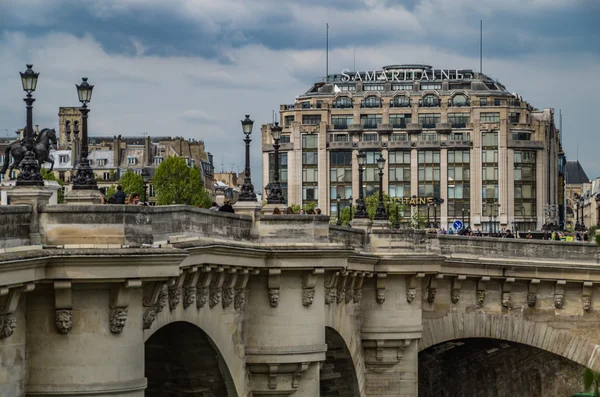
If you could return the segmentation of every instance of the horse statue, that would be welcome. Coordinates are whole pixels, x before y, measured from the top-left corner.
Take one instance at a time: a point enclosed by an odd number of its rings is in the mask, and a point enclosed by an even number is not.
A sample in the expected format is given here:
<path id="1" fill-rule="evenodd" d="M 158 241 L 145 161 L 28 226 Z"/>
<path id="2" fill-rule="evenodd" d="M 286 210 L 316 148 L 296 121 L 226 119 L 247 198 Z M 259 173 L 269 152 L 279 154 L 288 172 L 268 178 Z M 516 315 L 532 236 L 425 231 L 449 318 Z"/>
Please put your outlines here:
<path id="1" fill-rule="evenodd" d="M 43 163 L 47 162 L 51 163 L 50 171 L 52 171 L 54 165 L 54 161 L 50 156 L 50 151 L 51 145 L 56 147 L 57 141 L 55 129 L 44 128 L 46 129 L 41 130 L 34 144 L 33 151 L 41 169 Z M 2 169 L 0 170 L 0 174 L 5 175 L 9 167 L 10 158 L 12 155 L 13 161 L 9 168 L 11 172 L 16 168 L 21 169 L 20 164 L 24 157 L 27 150 L 23 140 L 14 142 L 5 149 L 4 163 Z"/>

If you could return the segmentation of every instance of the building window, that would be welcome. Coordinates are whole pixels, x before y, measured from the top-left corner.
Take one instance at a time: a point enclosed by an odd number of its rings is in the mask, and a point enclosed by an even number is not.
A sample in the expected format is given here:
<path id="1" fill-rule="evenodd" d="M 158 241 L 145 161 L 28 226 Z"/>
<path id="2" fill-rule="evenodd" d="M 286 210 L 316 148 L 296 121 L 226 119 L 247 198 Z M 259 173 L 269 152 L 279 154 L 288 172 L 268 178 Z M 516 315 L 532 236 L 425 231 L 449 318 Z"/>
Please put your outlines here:
<path id="1" fill-rule="evenodd" d="M 279 152 L 279 181 L 281 186 L 283 197 L 287 203 L 288 185 L 288 152 Z M 275 157 L 274 153 L 269 153 L 269 181 L 270 183 L 274 181 L 274 165 Z"/>
<path id="2" fill-rule="evenodd" d="M 374 115 L 370 114 L 368 115 L 361 115 L 360 118 L 361 126 L 364 128 L 377 128 L 378 124 L 382 123 L 382 116 L 380 115 Z"/>
<path id="3" fill-rule="evenodd" d="M 103 172 L 103 180 L 107 181 L 110 180 L 110 172 Z"/>
<path id="4" fill-rule="evenodd" d="M 60 155 L 59 158 L 59 163 L 63 164 L 68 162 L 68 156 L 66 155 Z"/>
<path id="5" fill-rule="evenodd" d="M 424 128 L 435 128 L 437 123 L 441 123 L 441 114 L 437 113 L 432 113 L 430 114 L 419 114 L 418 117 L 418 121 L 422 126 Z"/>
<path id="6" fill-rule="evenodd" d="M 304 109 L 310 109 L 311 105 L 310 107 L 310 102 L 301 102 L 301 108 Z"/>
<path id="7" fill-rule="evenodd" d="M 128 157 L 128 165 L 135 165 L 137 163 L 137 159 L 134 157 Z"/>
<path id="8" fill-rule="evenodd" d="M 353 117 L 351 116 L 344 115 L 342 116 L 332 116 L 332 120 L 333 128 L 336 129 L 347 129 L 349 125 L 353 124 Z"/>
<path id="9" fill-rule="evenodd" d="M 337 99 L 333 104 L 333 108 L 343 109 L 348 108 L 353 108 L 353 104 L 352 99 L 346 96 L 341 96 L 337 98 Z"/>
<path id="10" fill-rule="evenodd" d="M 423 90 L 441 90 L 442 86 L 441 84 L 437 83 L 421 83 L 420 87 L 422 91 Z"/>
<path id="11" fill-rule="evenodd" d="M 529 132 L 512 132 L 512 140 L 526 141 L 530 141 L 531 139 L 531 133 Z"/>
<path id="12" fill-rule="evenodd" d="M 514 153 L 514 211 L 515 217 L 535 217 L 537 213 L 536 202 L 536 151 L 518 151 L 517 149 Z M 519 229 L 524 230 L 521 226 Z"/>
<path id="13" fill-rule="evenodd" d="M 467 124 L 470 123 L 470 114 L 468 113 L 448 113 L 448 122 L 451 123 L 453 128 L 466 128 Z"/>
<path id="14" fill-rule="evenodd" d="M 435 95 L 430 94 L 425 96 L 424 96 L 422 100 L 420 102 L 420 106 L 423 107 L 439 107 L 440 105 L 439 98 Z"/>
<path id="15" fill-rule="evenodd" d="M 303 206 L 307 204 L 318 200 L 318 134 L 302 134 L 302 181 L 303 185 L 302 190 L 302 202 Z"/>
<path id="16" fill-rule="evenodd" d="M 412 118 L 412 114 L 394 114 L 390 115 L 390 124 L 391 124 L 393 128 L 406 128 L 407 124 L 411 123 Z"/>
<path id="17" fill-rule="evenodd" d="M 440 198 L 440 150 L 420 150 L 418 153 L 418 197 L 431 197 Z M 426 206 L 419 206 L 419 214 L 424 217 L 427 215 L 426 210 Z"/>
<path id="18" fill-rule="evenodd" d="M 390 137 L 390 141 L 408 141 L 408 134 L 404 133 L 392 133 Z"/>
<path id="19" fill-rule="evenodd" d="M 340 205 L 341 210 L 351 204 L 350 199 L 352 196 L 352 151 L 331 151 L 330 156 L 330 214 L 337 214 L 337 205 L 336 201 L 338 194 L 341 200 Z"/>
<path id="20" fill-rule="evenodd" d="M 97 166 L 100 167 L 106 166 L 107 162 L 107 159 L 97 159 L 96 162 L 97 162 Z"/>
<path id="21" fill-rule="evenodd" d="M 393 198 L 407 198 L 411 197 L 411 152 L 407 150 L 408 151 L 388 151 L 388 171 L 389 175 L 388 194 Z M 404 208 L 403 216 L 405 219 L 409 219 L 411 210 L 409 205 Z"/>
<path id="22" fill-rule="evenodd" d="M 500 120 L 500 116 L 499 112 L 484 112 L 480 114 L 480 122 L 485 123 L 498 123 Z"/>
<path id="23" fill-rule="evenodd" d="M 420 140 L 423 141 L 434 142 L 438 141 L 438 136 L 436 132 L 423 132 L 420 136 Z"/>
<path id="24" fill-rule="evenodd" d="M 514 124 L 518 124 L 520 120 L 520 113 L 518 112 L 511 112 L 510 111 L 509 116 L 510 123 Z"/>
<path id="25" fill-rule="evenodd" d="M 338 85 L 341 91 L 355 91 L 356 89 L 355 85 Z"/>
<path id="26" fill-rule="evenodd" d="M 502 101 L 498 98 L 494 98 L 494 106 L 500 106 L 502 105 Z"/>
<path id="27" fill-rule="evenodd" d="M 332 134 L 333 140 L 335 142 L 349 142 L 349 138 L 348 134 Z"/>
<path id="28" fill-rule="evenodd" d="M 381 107 L 381 101 L 378 97 L 374 96 L 370 96 L 365 99 L 366 100 L 361 101 L 361 108 L 377 108 Z"/>
<path id="29" fill-rule="evenodd" d="M 392 86 L 392 90 L 395 91 L 409 91 L 413 89 L 413 85 L 411 84 L 393 84 Z"/>
<path id="30" fill-rule="evenodd" d="M 410 107 L 410 99 L 407 97 L 403 95 L 399 95 L 392 99 L 390 103 L 390 107 Z"/>
<path id="31" fill-rule="evenodd" d="M 363 90 L 366 91 L 384 91 L 384 85 L 376 84 L 366 84 L 364 85 L 363 86 Z"/>
<path id="32" fill-rule="evenodd" d="M 295 120 L 295 116 L 291 115 L 292 116 L 285 116 L 284 119 L 284 127 L 289 127 Z"/>
<path id="33" fill-rule="evenodd" d="M 321 115 L 303 115 L 302 118 L 302 124 L 309 125 L 316 125 L 320 123 L 321 121 Z"/>
<path id="34" fill-rule="evenodd" d="M 463 221 L 464 227 L 470 226 L 468 222 L 470 206 L 470 151 L 468 150 L 448 150 L 448 173 L 447 177 L 448 181 L 447 206 L 449 222 L 459 219 Z"/>
<path id="35" fill-rule="evenodd" d="M 451 141 L 470 141 L 470 133 L 468 132 L 452 132 L 449 136 L 449 138 L 447 138 Z"/>
<path id="36" fill-rule="evenodd" d="M 280 143 L 289 143 L 291 142 L 289 134 L 282 134 L 280 139 Z"/>
<path id="37" fill-rule="evenodd" d="M 487 106 L 487 98 L 480 98 L 480 106 Z"/>
<path id="38" fill-rule="evenodd" d="M 458 94 L 453 97 L 451 101 L 451 105 L 455 107 L 460 107 L 469 106 L 470 104 L 466 96 L 461 94 Z"/>
<path id="39" fill-rule="evenodd" d="M 481 153 L 482 161 L 482 216 L 487 217 L 487 220 L 482 220 L 482 230 L 489 232 L 496 229 L 496 226 L 491 224 L 491 220 L 499 214 L 497 204 L 499 195 L 498 194 L 498 131 L 490 131 L 488 132 L 482 132 L 482 149 Z"/>
<path id="40" fill-rule="evenodd" d="M 379 138 L 377 133 L 365 133 L 361 134 L 361 141 L 366 142 L 375 142 L 379 141 Z"/>
<path id="41" fill-rule="evenodd" d="M 377 160 L 381 155 L 381 151 L 364 151 L 366 156 L 365 160 L 365 164 L 363 174 L 363 193 L 364 197 L 372 195 L 379 191 L 379 176 L 378 174 L 379 170 L 377 166 Z"/>
<path id="42" fill-rule="evenodd" d="M 154 157 L 153 161 L 155 166 L 157 166 L 161 164 L 163 160 L 163 157 Z"/>
<path id="43" fill-rule="evenodd" d="M 65 177 L 65 172 L 63 171 L 59 171 L 59 178 L 62 182 L 66 182 Z"/>

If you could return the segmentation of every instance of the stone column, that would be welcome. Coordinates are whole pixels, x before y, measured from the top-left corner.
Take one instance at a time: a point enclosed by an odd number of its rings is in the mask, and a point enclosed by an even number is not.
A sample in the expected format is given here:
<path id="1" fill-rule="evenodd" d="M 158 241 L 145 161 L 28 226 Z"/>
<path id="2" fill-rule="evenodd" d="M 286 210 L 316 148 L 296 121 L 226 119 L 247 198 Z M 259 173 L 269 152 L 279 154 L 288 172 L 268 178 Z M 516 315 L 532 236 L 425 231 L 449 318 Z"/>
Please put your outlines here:
<path id="1" fill-rule="evenodd" d="M 417 289 L 418 281 L 417 276 L 376 273 L 373 278 L 365 281 L 363 288 L 363 317 L 361 332 L 365 359 L 366 395 L 370 397 L 398 396 L 417 397 L 418 379 L 418 351 L 417 340 L 421 337 L 422 327 L 420 300 L 421 292 Z"/>
<path id="2" fill-rule="evenodd" d="M 122 296 L 112 300 L 116 307 L 111 310 L 111 284 L 72 284 L 68 280 L 37 288 L 27 296 L 27 343 L 28 377 L 26 387 L 26 395 L 43 397 L 60 395 L 96 397 L 109 395 L 113 397 L 143 397 L 147 382 L 144 376 L 144 342 L 142 330 L 142 288 L 132 288 L 129 293 L 130 305 L 123 310 Z M 117 322 L 125 322 L 123 328 L 111 320 L 118 311 Z"/>
<path id="3" fill-rule="evenodd" d="M 326 346 L 325 342 L 324 299 L 323 272 L 269 269 L 267 273 L 250 278 L 248 289 L 249 294 L 246 309 L 247 327 L 246 350 L 246 362 L 251 375 L 251 388 L 254 397 L 275 396 L 313 397 L 319 395 L 319 375 L 320 363 L 325 360 Z"/>

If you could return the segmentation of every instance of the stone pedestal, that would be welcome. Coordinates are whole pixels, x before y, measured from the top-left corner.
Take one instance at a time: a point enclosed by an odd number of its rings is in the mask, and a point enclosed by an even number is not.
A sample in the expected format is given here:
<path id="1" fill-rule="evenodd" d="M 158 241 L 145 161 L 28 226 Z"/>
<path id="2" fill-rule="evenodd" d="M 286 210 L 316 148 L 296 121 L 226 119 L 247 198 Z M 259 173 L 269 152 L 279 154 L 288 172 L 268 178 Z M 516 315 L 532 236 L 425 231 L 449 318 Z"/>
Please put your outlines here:
<path id="1" fill-rule="evenodd" d="M 389 221 L 385 220 L 374 220 L 372 225 L 372 229 L 375 230 L 387 230 L 391 229 L 391 224 Z"/>
<path id="2" fill-rule="evenodd" d="M 65 203 L 68 204 L 82 205 L 101 204 L 101 193 L 96 189 L 92 189 L 88 190 L 72 190 L 67 194 L 65 196 Z"/>
<path id="3" fill-rule="evenodd" d="M 351 221 L 350 222 L 350 226 L 353 228 L 364 230 L 370 233 L 373 225 L 373 221 L 368 218 L 356 218 Z"/>
<path id="4" fill-rule="evenodd" d="M 264 215 L 272 215 L 275 208 L 277 208 L 280 210 L 281 214 L 286 214 L 287 207 L 286 204 L 267 204 L 262 208 L 263 214 Z"/>
<path id="5" fill-rule="evenodd" d="M 242 201 L 237 201 L 233 206 L 236 214 L 244 215 L 248 215 L 252 217 L 253 221 L 255 221 L 260 217 L 260 213 L 262 209 L 262 205 L 258 201 L 254 202 Z"/>
<path id="6" fill-rule="evenodd" d="M 30 227 L 30 242 L 32 245 L 41 243 L 41 237 L 39 231 L 39 223 L 38 206 L 48 204 L 50 199 L 53 194 L 53 191 L 45 187 L 29 186 L 15 186 L 6 191 L 7 198 L 11 205 L 31 205 L 32 213 Z"/>

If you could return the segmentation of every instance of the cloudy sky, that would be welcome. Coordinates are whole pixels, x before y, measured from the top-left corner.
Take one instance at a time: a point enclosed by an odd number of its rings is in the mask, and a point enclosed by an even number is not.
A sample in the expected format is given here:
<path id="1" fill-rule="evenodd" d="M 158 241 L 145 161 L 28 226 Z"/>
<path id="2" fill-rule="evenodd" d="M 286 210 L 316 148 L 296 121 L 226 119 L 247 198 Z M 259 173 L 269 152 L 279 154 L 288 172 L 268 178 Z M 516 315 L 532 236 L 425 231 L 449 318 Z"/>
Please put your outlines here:
<path id="1" fill-rule="evenodd" d="M 252 167 L 255 185 L 260 186 L 260 125 L 272 121 L 272 111 L 307 90 L 314 81 L 325 74 L 325 23 L 329 23 L 330 72 L 338 73 L 344 68 L 352 69 L 354 52 L 357 70 L 375 70 L 386 64 L 423 63 L 438 69 L 479 68 L 479 19 L 484 20 L 484 71 L 538 108 L 562 109 L 565 150 L 569 159 L 579 158 L 590 177 L 600 176 L 599 127 L 594 115 L 600 104 L 600 0 L 196 0 L 0 0 L 0 134 L 11 134 L 26 123 L 19 74 L 29 62 L 40 75 L 35 97 L 34 124 L 58 128 L 58 107 L 78 105 L 75 86 L 84 75 L 96 86 L 90 107 L 90 135 L 176 135 L 203 140 L 214 155 L 217 170 L 243 169 L 243 146 L 240 120 L 247 113 L 255 120 Z"/>

